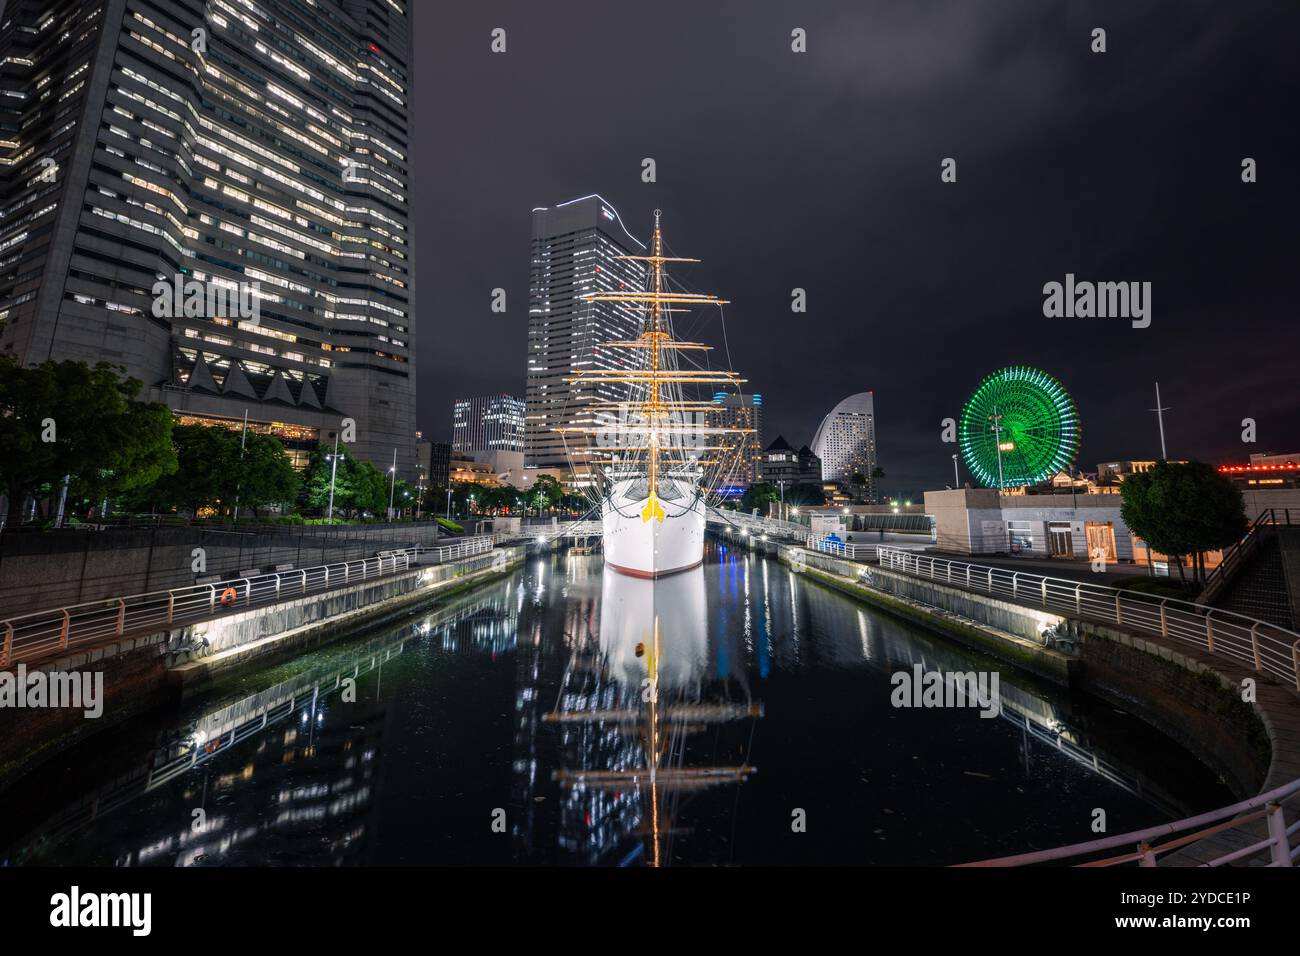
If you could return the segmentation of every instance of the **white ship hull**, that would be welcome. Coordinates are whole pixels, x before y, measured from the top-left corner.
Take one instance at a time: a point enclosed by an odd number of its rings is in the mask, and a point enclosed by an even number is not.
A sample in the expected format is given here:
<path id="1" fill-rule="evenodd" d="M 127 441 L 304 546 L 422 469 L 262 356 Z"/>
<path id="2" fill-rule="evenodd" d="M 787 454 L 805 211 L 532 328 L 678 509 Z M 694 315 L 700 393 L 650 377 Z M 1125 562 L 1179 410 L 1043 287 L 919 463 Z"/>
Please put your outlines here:
<path id="1" fill-rule="evenodd" d="M 623 493 L 628 485 L 617 487 L 602 502 L 602 545 L 606 565 L 623 574 L 644 578 L 656 578 L 697 567 L 702 564 L 706 521 L 704 500 L 696 487 L 683 482 L 678 485 L 681 493 L 677 500 L 656 499 L 662 518 L 654 509 L 649 498 L 630 499 Z"/>

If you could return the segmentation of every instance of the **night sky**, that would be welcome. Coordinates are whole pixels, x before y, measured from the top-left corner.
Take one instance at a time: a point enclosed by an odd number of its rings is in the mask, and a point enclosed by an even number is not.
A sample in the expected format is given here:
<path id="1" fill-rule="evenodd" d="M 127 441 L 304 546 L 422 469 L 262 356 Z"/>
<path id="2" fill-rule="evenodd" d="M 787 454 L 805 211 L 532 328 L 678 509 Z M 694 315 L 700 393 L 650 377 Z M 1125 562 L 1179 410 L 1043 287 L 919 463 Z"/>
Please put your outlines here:
<path id="1" fill-rule="evenodd" d="M 1032 364 L 1055 374 L 1075 397 L 1083 427 L 1082 470 L 1111 459 L 1158 457 L 1153 382 L 1161 384 L 1170 457 L 1243 462 L 1252 451 L 1300 451 L 1296 270 L 1300 4 L 1288 1 L 926 2 L 537 2 L 416 4 L 415 183 L 419 422 L 427 437 L 447 441 L 454 397 L 524 390 L 531 209 L 597 192 L 616 206 L 631 230 L 644 238 L 658 206 L 674 253 L 704 260 L 677 273 L 695 289 L 729 297 L 726 326 L 733 364 L 765 398 L 766 432 L 802 445 L 838 399 L 873 389 L 885 491 L 909 495 L 950 482 L 952 445 L 940 442 L 940 419 L 953 416 L 984 375 L 1006 364 Z M 1050 319 L 1043 316 L 1043 285 L 1070 273 L 1082 280 L 1152 282 L 1152 325 L 1137 330 L 1124 318 Z M 490 312 L 491 289 L 507 289 L 508 313 Z M 791 313 L 792 288 L 807 289 L 808 313 Z M 940 182 L 942 158 L 957 159 L 957 183 Z M 1241 182 L 1242 158 L 1258 161 L 1258 183 Z M 656 159 L 658 183 L 641 183 L 642 158 Z M 1106 28 L 1107 53 L 1090 52 L 1093 27 Z M 1258 443 L 1243 445 L 1241 420 L 1258 422 Z M 507 53 L 489 51 L 494 27 L 506 29 Z M 806 29 L 808 53 L 790 51 L 794 27 Z M 697 333 L 722 344 L 716 320 Z"/>

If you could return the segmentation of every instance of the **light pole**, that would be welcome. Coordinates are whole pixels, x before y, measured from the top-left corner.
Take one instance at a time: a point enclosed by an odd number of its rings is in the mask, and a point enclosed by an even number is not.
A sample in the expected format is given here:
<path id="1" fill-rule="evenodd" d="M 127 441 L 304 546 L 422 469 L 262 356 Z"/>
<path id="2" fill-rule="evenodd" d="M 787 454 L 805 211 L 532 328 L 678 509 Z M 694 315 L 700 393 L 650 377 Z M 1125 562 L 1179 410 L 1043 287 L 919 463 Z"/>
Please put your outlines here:
<path id="1" fill-rule="evenodd" d="M 994 406 L 994 414 L 989 416 L 989 420 L 993 421 L 991 428 L 995 433 L 995 443 L 997 454 L 999 481 L 999 492 L 1001 493 L 1004 489 L 1004 483 L 1002 461 L 1002 443 L 1000 435 L 1001 428 L 1000 423 L 1003 416 L 998 412 L 996 403 Z"/>
<path id="2" fill-rule="evenodd" d="M 1158 382 L 1155 383 L 1156 403 L 1156 408 L 1150 410 L 1157 413 L 1160 439 L 1161 445 L 1161 456 L 1162 460 L 1167 460 L 1167 455 L 1163 425 L 1163 411 L 1171 409 L 1161 406 Z"/>
<path id="3" fill-rule="evenodd" d="M 335 430 L 334 435 L 334 447 L 332 455 L 330 457 L 332 462 L 329 500 L 327 516 L 327 520 L 332 522 L 332 516 L 334 504 L 336 471 L 337 471 L 339 433 Z"/>
<path id="4" fill-rule="evenodd" d="M 958 455 L 954 453 L 952 456 L 954 471 L 954 489 L 960 489 L 960 481 L 958 467 Z"/>
<path id="5" fill-rule="evenodd" d="M 235 516 L 234 520 L 235 524 L 239 524 L 239 486 L 243 484 L 243 450 L 244 442 L 248 441 L 248 410 L 244 407 L 244 423 L 243 432 L 239 432 L 239 480 L 235 485 Z M 1155 404 L 1160 406 L 1160 401 Z"/>
<path id="6" fill-rule="evenodd" d="M 782 479 L 778 481 L 780 493 L 780 502 L 779 513 L 783 521 L 785 516 L 784 495 L 784 487 L 786 480 Z"/>
<path id="7" fill-rule="evenodd" d="M 422 467 L 421 466 L 417 484 L 416 511 L 415 519 L 420 521 L 421 513 L 423 486 L 423 480 L 424 476 Z"/>
<path id="8" fill-rule="evenodd" d="M 389 469 L 391 478 L 390 481 L 390 500 L 388 510 L 388 517 L 391 522 L 394 516 L 394 501 L 397 451 L 395 447 L 393 457 L 393 464 Z"/>
<path id="9" fill-rule="evenodd" d="M 451 502 L 452 490 L 449 484 L 447 491 L 446 520 L 451 520 Z"/>

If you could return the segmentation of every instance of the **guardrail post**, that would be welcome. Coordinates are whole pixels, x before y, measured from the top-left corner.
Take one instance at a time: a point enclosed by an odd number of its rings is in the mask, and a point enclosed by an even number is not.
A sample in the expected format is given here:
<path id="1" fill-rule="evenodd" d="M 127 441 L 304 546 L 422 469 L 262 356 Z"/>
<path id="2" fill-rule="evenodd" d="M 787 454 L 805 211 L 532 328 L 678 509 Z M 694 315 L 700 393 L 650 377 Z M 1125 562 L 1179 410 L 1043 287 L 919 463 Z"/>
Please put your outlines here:
<path id="1" fill-rule="evenodd" d="M 209 613 L 211 614 L 215 613 L 215 604 L 216 600 L 215 595 L 215 585 L 208 585 L 210 601 L 209 602 Z"/>
<path id="2" fill-rule="evenodd" d="M 1144 841 L 1137 845 L 1137 851 L 1140 856 L 1139 863 L 1139 867 L 1156 867 L 1157 865 L 1155 853 L 1149 844 Z"/>
<path id="3" fill-rule="evenodd" d="M 168 604 L 166 622 L 169 625 L 173 624 L 175 599 L 174 592 L 168 590 Z"/>
<path id="4" fill-rule="evenodd" d="M 61 609 L 62 613 L 62 622 L 60 636 L 60 648 L 65 650 L 68 646 L 70 625 L 70 615 L 67 609 Z"/>
<path id="5" fill-rule="evenodd" d="M 1122 595 L 1117 592 L 1115 596 L 1115 604 L 1116 624 L 1123 624 L 1122 613 L 1122 608 L 1121 603 Z"/>
<path id="6" fill-rule="evenodd" d="M 1281 805 L 1276 802 L 1271 802 L 1267 805 L 1267 826 L 1271 844 L 1271 865 L 1278 867 L 1292 867 L 1292 862 L 1286 824 Z"/>
<path id="7" fill-rule="evenodd" d="M 1041 587 L 1042 601 L 1042 605 L 1045 609 L 1048 603 L 1047 584 L 1047 579 L 1043 577 Z"/>
<path id="8" fill-rule="evenodd" d="M 1018 598 L 1018 572 L 1013 573 L 1013 574 L 1013 599 Z"/>
<path id="9" fill-rule="evenodd" d="M 991 567 L 987 574 L 987 589 L 988 593 L 992 594 L 992 576 L 993 572 Z"/>
<path id="10" fill-rule="evenodd" d="M 969 590 L 971 586 L 971 575 L 972 567 L 968 564 L 966 568 L 966 586 Z"/>
<path id="11" fill-rule="evenodd" d="M 328 565 L 324 568 L 325 572 L 325 576 L 324 585 L 327 590 L 329 586 L 330 574 L 330 569 Z"/>
<path id="12" fill-rule="evenodd" d="M 1300 692 L 1300 640 L 1296 640 L 1293 644 L 1292 650 L 1293 664 L 1293 671 L 1297 692 Z"/>
<path id="13" fill-rule="evenodd" d="M 302 579 L 301 591 L 304 595 L 307 590 L 307 573 L 306 569 L 301 569 Z"/>
<path id="14" fill-rule="evenodd" d="M 1207 649 L 1210 654 L 1214 653 L 1214 635 L 1212 625 L 1212 611 L 1208 611 L 1205 618 L 1206 626 Z"/>
<path id="15" fill-rule="evenodd" d="M 1169 638 L 1167 610 L 1167 599 L 1162 599 L 1160 606 L 1160 615 L 1161 631 L 1162 637 Z"/>
<path id="16" fill-rule="evenodd" d="M 350 582 L 350 563 L 345 562 L 344 566 L 345 576 L 345 585 Z"/>
<path id="17" fill-rule="evenodd" d="M 1259 625 L 1258 622 L 1252 625 L 1251 632 L 1251 638 L 1254 661 L 1255 668 L 1257 672 L 1262 670 L 1258 638 L 1258 629 Z"/>
<path id="18" fill-rule="evenodd" d="M 1081 585 L 1076 585 L 1075 592 L 1076 614 L 1081 615 Z"/>
<path id="19" fill-rule="evenodd" d="M 251 605 L 252 590 L 251 585 L 251 579 L 240 579 L 244 581 L 246 591 L 245 606 L 247 607 Z"/>
<path id="20" fill-rule="evenodd" d="M 281 592 L 281 576 L 278 572 L 275 575 L 276 591 L 275 591 L 277 603 L 279 601 Z"/>
<path id="21" fill-rule="evenodd" d="M 126 605 L 124 598 L 118 598 L 118 608 L 115 631 L 115 636 L 121 636 L 124 632 Z"/>
<path id="22" fill-rule="evenodd" d="M 11 622 L 6 621 L 3 645 L 0 649 L 0 667 L 7 667 L 10 661 L 14 636 L 14 630 Z"/>

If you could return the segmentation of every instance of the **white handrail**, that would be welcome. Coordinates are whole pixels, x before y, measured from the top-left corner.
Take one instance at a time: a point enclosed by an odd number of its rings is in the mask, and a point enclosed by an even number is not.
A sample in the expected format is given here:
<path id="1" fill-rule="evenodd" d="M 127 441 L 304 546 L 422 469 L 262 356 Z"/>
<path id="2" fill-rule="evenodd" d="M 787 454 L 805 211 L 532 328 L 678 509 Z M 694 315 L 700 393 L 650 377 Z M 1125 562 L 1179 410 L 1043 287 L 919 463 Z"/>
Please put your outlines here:
<path id="1" fill-rule="evenodd" d="M 1207 608 L 1192 602 L 1117 588 L 944 559 L 888 547 L 876 546 L 877 559 L 884 568 L 929 578 L 943 577 L 952 584 L 956 569 L 966 582 L 953 585 L 1078 617 L 1099 620 L 1194 645 L 1207 653 L 1232 659 L 1259 673 L 1269 673 L 1300 690 L 1300 634 L 1276 624 L 1218 608 Z"/>
<path id="2" fill-rule="evenodd" d="M 1098 861 L 1090 865 L 1108 866 L 1137 861 L 1144 866 L 1154 866 L 1158 854 L 1197 842 L 1184 838 L 1160 847 L 1151 847 L 1148 841 L 1165 836 L 1173 836 L 1246 813 L 1251 814 L 1229 827 L 1212 826 L 1198 831 L 1195 837 L 1204 838 L 1251 823 L 1262 816 L 1267 820 L 1269 837 L 1255 844 L 1220 856 L 1204 864 L 1208 866 L 1222 865 L 1266 849 L 1270 851 L 1271 866 L 1290 867 L 1300 852 L 1290 850 L 1289 837 L 1297 825 L 1287 828 L 1281 805 L 1300 792 L 1300 778 L 1282 786 L 1223 808 L 1180 820 L 1114 836 L 1045 850 L 978 861 L 959 865 L 963 867 L 1014 867 L 1089 855 L 1124 846 L 1134 847 L 1132 852 L 1113 859 Z"/>
<path id="3" fill-rule="evenodd" d="M 85 643 L 118 637 L 150 627 L 166 628 L 261 604 L 267 604 L 345 584 L 358 574 L 362 580 L 406 570 L 412 566 L 410 553 L 403 551 L 377 557 L 295 570 L 292 574 L 273 573 L 126 596 L 116 596 L 90 602 L 22 614 L 0 621 L 4 638 L 0 646 L 0 667 L 8 667 L 20 661 L 35 659 Z"/>

